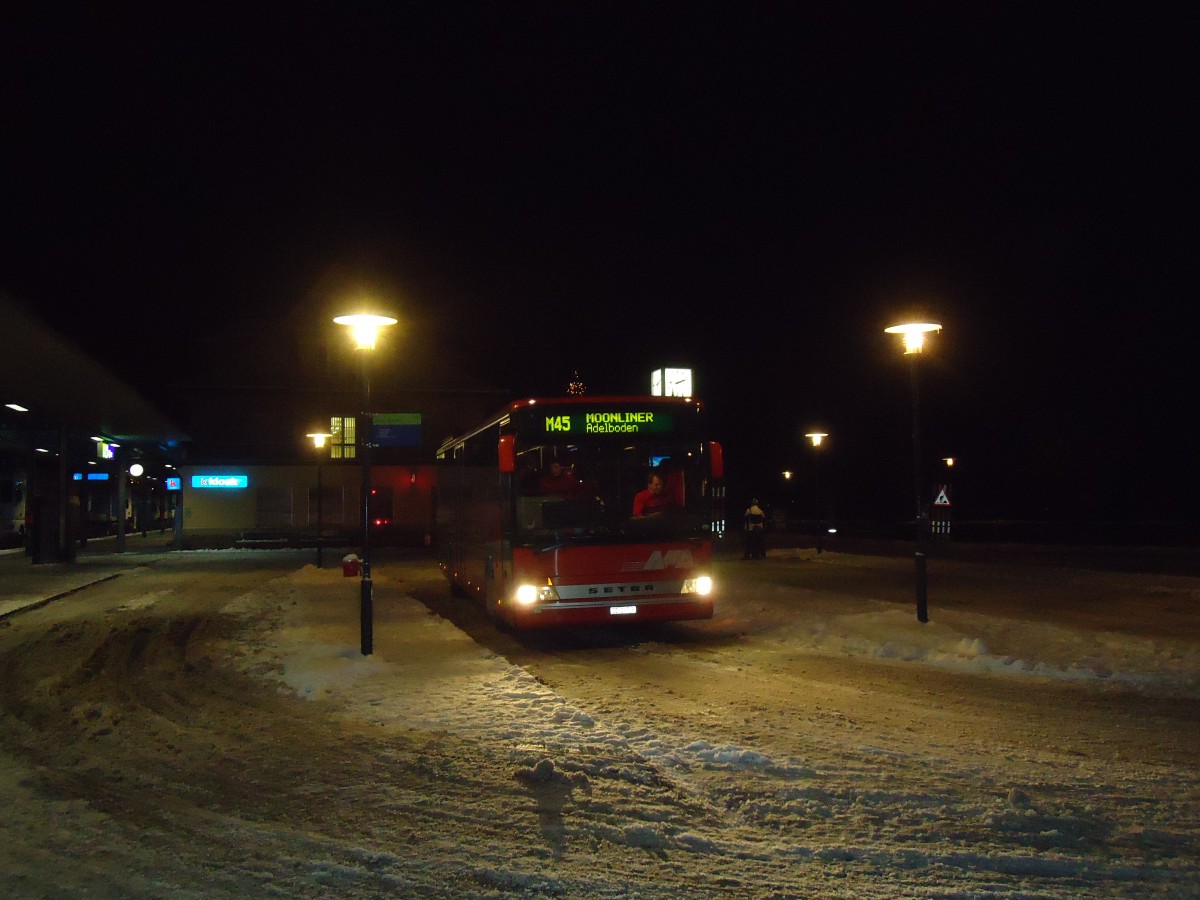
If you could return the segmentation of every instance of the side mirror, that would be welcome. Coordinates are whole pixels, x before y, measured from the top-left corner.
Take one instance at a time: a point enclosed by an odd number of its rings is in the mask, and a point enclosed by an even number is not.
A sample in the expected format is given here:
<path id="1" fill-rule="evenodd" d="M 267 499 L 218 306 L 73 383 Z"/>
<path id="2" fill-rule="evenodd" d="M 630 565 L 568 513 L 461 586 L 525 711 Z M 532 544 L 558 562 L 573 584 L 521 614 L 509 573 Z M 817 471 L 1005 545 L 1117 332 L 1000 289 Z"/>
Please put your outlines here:
<path id="1" fill-rule="evenodd" d="M 722 445 L 718 442 L 707 442 L 707 447 L 709 463 L 709 471 L 712 478 L 722 478 L 724 474 L 723 455 Z"/>
<path id="2" fill-rule="evenodd" d="M 498 445 L 499 467 L 499 472 L 511 474 L 516 470 L 515 435 L 502 435 L 499 439 Z"/>

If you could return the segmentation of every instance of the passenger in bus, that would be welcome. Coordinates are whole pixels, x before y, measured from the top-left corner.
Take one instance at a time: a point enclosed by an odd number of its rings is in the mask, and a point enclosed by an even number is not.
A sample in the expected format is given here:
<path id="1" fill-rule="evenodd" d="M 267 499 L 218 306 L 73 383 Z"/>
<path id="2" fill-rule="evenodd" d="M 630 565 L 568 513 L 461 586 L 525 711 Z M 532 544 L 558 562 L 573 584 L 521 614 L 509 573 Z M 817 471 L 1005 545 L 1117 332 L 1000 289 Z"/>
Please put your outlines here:
<path id="1" fill-rule="evenodd" d="M 559 460 L 552 460 L 547 469 L 539 478 L 538 489 L 542 494 L 559 494 L 569 496 L 577 494 L 580 488 L 579 479 L 572 473 L 564 468 Z"/>
<path id="2" fill-rule="evenodd" d="M 655 516 L 661 514 L 669 509 L 674 508 L 675 504 L 663 491 L 664 485 L 663 477 L 658 470 L 652 470 L 647 477 L 647 487 L 634 496 L 632 516 L 636 518 Z"/>

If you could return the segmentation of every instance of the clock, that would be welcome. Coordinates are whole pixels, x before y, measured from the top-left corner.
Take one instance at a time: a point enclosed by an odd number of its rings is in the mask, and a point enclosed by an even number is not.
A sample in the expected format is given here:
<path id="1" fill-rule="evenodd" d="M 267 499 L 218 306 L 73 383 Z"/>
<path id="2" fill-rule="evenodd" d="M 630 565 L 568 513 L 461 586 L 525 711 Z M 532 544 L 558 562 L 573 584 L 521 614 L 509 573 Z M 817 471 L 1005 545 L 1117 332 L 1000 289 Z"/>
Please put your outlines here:
<path id="1" fill-rule="evenodd" d="M 692 370 L 681 368 L 666 368 L 664 372 L 664 394 L 668 396 L 687 397 L 692 397 Z"/>
<path id="2" fill-rule="evenodd" d="M 691 397 L 693 389 L 692 378 L 692 370 L 684 368 L 664 368 L 651 371 L 651 396 L 668 396 Z"/>

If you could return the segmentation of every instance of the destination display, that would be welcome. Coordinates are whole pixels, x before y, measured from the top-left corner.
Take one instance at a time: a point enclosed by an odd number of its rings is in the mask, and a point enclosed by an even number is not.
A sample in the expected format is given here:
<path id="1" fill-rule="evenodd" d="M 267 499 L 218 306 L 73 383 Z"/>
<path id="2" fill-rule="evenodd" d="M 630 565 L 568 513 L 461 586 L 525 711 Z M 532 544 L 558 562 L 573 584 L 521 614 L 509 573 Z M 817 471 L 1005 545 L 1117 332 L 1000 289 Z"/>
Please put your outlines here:
<path id="1" fill-rule="evenodd" d="M 672 433 L 675 429 L 675 417 L 670 411 L 632 408 L 625 410 L 574 410 L 561 414 L 542 414 L 545 433 L 549 435 L 591 435 L 616 434 L 629 435 L 648 434 L 659 435 Z"/>

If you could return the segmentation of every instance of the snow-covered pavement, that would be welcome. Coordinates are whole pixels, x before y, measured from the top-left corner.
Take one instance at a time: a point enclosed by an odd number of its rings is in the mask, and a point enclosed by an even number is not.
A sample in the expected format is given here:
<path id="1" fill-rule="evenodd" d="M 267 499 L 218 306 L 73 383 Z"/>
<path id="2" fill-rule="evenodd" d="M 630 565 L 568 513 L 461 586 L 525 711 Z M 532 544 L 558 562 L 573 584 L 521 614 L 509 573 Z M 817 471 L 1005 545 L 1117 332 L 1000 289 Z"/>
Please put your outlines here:
<path id="1" fill-rule="evenodd" d="M 516 639 L 496 632 L 469 607 L 455 608 L 433 564 L 418 560 L 376 568 L 375 655 L 358 653 L 357 583 L 308 565 L 188 601 L 188 577 L 159 570 L 130 596 L 132 577 L 73 608 L 105 623 L 105 630 L 28 622 L 1 638 L 19 657 L 6 676 L 33 664 L 19 648 L 78 645 L 74 675 L 31 671 L 10 705 L 3 798 L 11 807 L 6 887 L 16 896 L 50 896 L 49 883 L 93 887 L 104 880 L 82 856 L 48 881 L 21 856 L 52 828 L 106 858 L 103 870 L 129 895 L 287 895 L 895 897 L 1189 896 L 1200 892 L 1200 788 L 1193 743 L 1200 734 L 1200 642 L 1168 618 L 1181 606 L 1194 627 L 1200 579 L 1073 573 L 1054 613 L 1006 615 L 973 598 L 970 565 L 940 573 L 943 604 L 925 626 L 887 595 L 895 561 L 799 553 L 721 564 L 722 599 L 715 620 L 626 633 Z M 1137 628 L 1090 631 L 1071 623 L 1109 601 L 1113 591 L 1137 610 Z M 103 678 L 79 679 L 99 653 L 130 632 L 143 637 L 104 657 Z M 1173 627 L 1154 630 L 1144 620 L 1157 608 Z M 185 646 L 177 663 L 147 648 Z M 91 772 L 107 786 L 98 798 L 81 772 Z M 143 686 L 122 684 L 133 670 Z"/>

